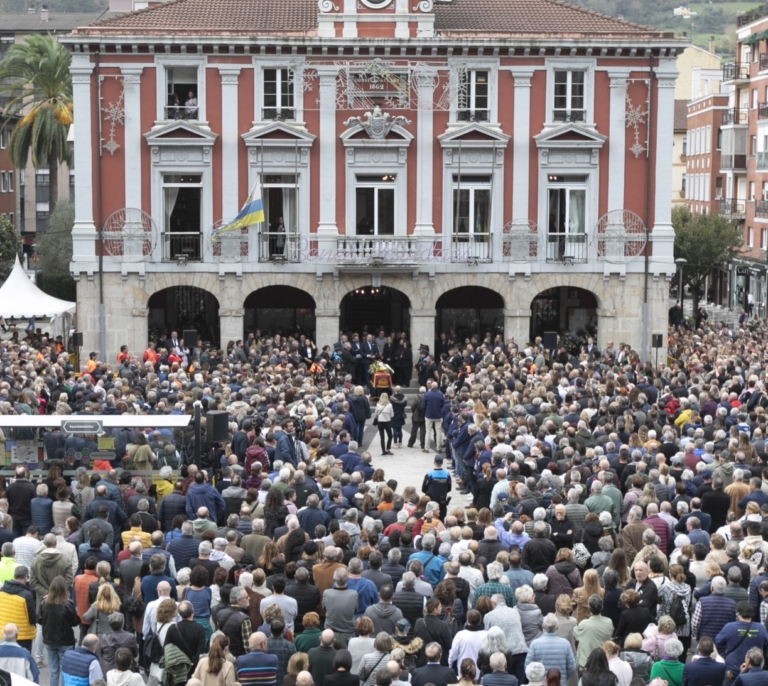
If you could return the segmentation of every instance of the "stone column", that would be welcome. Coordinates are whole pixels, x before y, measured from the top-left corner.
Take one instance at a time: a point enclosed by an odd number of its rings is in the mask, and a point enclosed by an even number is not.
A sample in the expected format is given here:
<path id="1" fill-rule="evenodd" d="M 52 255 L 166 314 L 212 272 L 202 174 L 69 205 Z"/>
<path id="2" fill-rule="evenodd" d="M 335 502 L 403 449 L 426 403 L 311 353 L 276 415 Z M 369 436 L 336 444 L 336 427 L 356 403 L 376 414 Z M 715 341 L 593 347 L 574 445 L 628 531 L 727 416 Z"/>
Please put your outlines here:
<path id="1" fill-rule="evenodd" d="M 429 346 L 430 353 L 434 354 L 436 337 L 435 332 L 435 326 L 436 314 L 434 309 L 428 310 L 410 310 L 411 319 L 410 338 L 414 350 L 418 352 L 418 347 L 423 344 Z"/>
<path id="2" fill-rule="evenodd" d="M 321 254 L 332 254 L 336 247 L 336 239 L 339 234 L 336 218 L 336 147 L 338 143 L 336 132 L 336 106 L 337 68 L 331 65 L 318 67 L 320 104 L 319 125 L 323 134 L 319 138 L 319 202 L 319 224 L 317 229 L 318 247 Z"/>
<path id="3" fill-rule="evenodd" d="M 621 343 L 629 343 L 635 347 L 635 349 L 639 349 L 643 332 L 639 332 L 636 340 L 625 340 L 625 336 L 617 327 L 617 314 L 616 310 L 609 310 L 602 308 L 597 308 L 598 321 L 597 328 L 598 337 L 597 343 L 599 350 L 605 350 L 607 346 L 608 341 L 614 341 L 614 350 L 618 350 Z"/>
<path id="4" fill-rule="evenodd" d="M 142 138 L 141 119 L 140 80 L 144 67 L 140 65 L 132 65 L 120 68 L 123 76 L 124 102 L 124 144 L 125 172 L 125 208 L 142 209 L 141 184 L 142 176 L 141 147 L 144 142 Z"/>
<path id="5" fill-rule="evenodd" d="M 141 351 L 147 346 L 148 336 L 148 324 L 149 308 L 134 308 L 131 313 L 132 317 L 130 324 L 131 329 L 128 333 L 130 340 L 126 341 L 129 346 L 129 351 Z"/>
<path id="6" fill-rule="evenodd" d="M 340 313 L 340 309 L 315 309 L 315 316 L 316 329 L 315 334 L 315 342 L 319 350 L 325 345 L 333 346 L 339 339 Z"/>
<path id="7" fill-rule="evenodd" d="M 434 159 L 433 106 L 432 100 L 437 78 L 436 69 L 424 68 L 416 72 L 416 89 L 418 101 L 416 142 L 417 146 L 416 210 L 416 223 L 414 229 L 414 236 L 434 236 L 433 212 L 433 163 Z"/>
<path id="8" fill-rule="evenodd" d="M 512 188 L 512 219 L 528 219 L 529 188 L 530 104 L 531 82 L 533 73 L 532 69 L 516 69 L 512 74 L 514 81 L 514 118 Z"/>
<path id="9" fill-rule="evenodd" d="M 244 328 L 244 308 L 233 309 L 219 309 L 220 325 L 220 341 L 238 340 L 243 338 Z"/>
<path id="10" fill-rule="evenodd" d="M 608 211 L 624 209 L 625 158 L 626 144 L 626 93 L 628 72 L 622 71 L 620 72 L 609 72 L 610 82 L 610 106 L 608 184 Z"/>
<path id="11" fill-rule="evenodd" d="M 238 128 L 238 79 L 241 70 L 241 66 L 223 65 L 218 67 L 221 78 L 221 87 L 222 127 L 221 131 L 222 151 L 222 167 L 221 171 L 222 193 L 222 211 L 221 218 L 226 219 L 233 219 L 239 211 L 239 204 L 238 191 L 239 187 L 238 164 L 238 147 L 239 143 Z"/>
<path id="12" fill-rule="evenodd" d="M 70 70 L 72 76 L 73 92 L 73 104 L 78 114 L 74 123 L 77 144 L 74 149 L 75 173 L 75 223 L 72 231 L 73 243 L 73 262 L 94 260 L 96 236 L 93 214 L 93 154 L 92 147 L 96 122 L 92 121 L 91 79 L 94 66 L 90 61 L 90 56 L 86 54 L 73 54 Z"/>
<path id="13" fill-rule="evenodd" d="M 651 158 L 655 175 L 654 220 L 651 236 L 653 243 L 653 262 L 667 262 L 670 269 L 674 271 L 674 230 L 671 223 L 671 200 L 673 153 L 673 130 L 668 123 L 673 120 L 674 112 L 675 87 L 677 72 L 674 58 L 660 60 L 660 64 L 656 73 L 657 78 L 655 82 L 657 86 L 655 95 L 656 109 L 655 125 L 656 142 L 654 154 Z"/>
<path id="14" fill-rule="evenodd" d="M 504 342 L 506 343 L 510 337 L 514 337 L 515 342 L 519 348 L 524 347 L 529 337 L 531 313 L 531 309 L 508 309 L 504 308 Z"/>

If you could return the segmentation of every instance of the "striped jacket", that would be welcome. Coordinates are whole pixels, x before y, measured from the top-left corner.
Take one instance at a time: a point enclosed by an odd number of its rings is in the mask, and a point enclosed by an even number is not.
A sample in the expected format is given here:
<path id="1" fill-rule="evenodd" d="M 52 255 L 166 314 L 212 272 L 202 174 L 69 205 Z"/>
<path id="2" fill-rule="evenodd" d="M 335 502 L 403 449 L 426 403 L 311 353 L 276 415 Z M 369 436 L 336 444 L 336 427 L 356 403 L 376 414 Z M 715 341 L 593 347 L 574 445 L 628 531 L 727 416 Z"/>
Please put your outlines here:
<path id="1" fill-rule="evenodd" d="M 252 685 L 261 686 L 276 686 L 277 668 L 278 659 L 276 655 L 271 655 L 261 651 L 253 651 L 237 658 L 236 662 L 237 674 L 237 679 L 241 686 L 248 686 Z"/>

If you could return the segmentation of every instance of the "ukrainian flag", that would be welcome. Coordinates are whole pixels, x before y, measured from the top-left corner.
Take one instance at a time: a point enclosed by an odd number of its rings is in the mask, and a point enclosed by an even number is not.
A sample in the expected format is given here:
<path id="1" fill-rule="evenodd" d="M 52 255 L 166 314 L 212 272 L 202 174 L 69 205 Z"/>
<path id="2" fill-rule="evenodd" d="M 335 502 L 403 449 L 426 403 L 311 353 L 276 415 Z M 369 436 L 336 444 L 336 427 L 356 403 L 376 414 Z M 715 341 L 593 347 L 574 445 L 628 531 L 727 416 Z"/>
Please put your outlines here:
<path id="1" fill-rule="evenodd" d="M 214 234 L 214 241 L 219 234 L 238 230 L 256 224 L 264 222 L 265 218 L 262 201 L 258 194 L 258 185 L 254 186 L 240 211 L 233 221 L 217 229 Z"/>

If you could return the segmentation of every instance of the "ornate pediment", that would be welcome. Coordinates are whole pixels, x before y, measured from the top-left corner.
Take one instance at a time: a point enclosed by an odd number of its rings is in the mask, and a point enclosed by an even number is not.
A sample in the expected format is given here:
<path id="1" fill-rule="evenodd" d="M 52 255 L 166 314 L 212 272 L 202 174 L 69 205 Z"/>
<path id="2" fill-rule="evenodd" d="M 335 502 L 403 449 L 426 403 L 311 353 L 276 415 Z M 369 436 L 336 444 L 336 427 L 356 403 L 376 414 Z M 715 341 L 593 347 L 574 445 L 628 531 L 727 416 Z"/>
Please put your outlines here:
<path id="1" fill-rule="evenodd" d="M 375 105 L 372 112 L 367 112 L 361 117 L 351 117 L 344 122 L 345 126 L 349 127 L 348 131 L 342 134 L 342 138 L 347 138 L 364 131 L 371 140 L 385 140 L 391 132 L 399 133 L 402 137 L 404 133 L 413 138 L 403 127 L 412 123 L 405 116 L 393 116 L 382 111 L 379 105 Z"/>
<path id="2" fill-rule="evenodd" d="M 241 136 L 247 147 L 256 146 L 281 146 L 298 144 L 299 147 L 310 147 L 315 140 L 316 136 L 302 129 L 297 128 L 280 121 L 274 121 L 262 126 L 256 126 Z"/>
<path id="3" fill-rule="evenodd" d="M 548 128 L 533 138 L 539 148 L 568 147 L 601 148 L 608 137 L 589 127 L 584 126 L 574 122 L 570 122 L 557 126 Z"/>
<path id="4" fill-rule="evenodd" d="M 200 126 L 188 121 L 178 121 L 158 125 L 143 135 L 151 147 L 162 146 L 171 146 L 175 147 L 186 146 L 195 146 L 202 147 L 213 146 L 219 134 L 214 133 L 206 126 Z"/>
<path id="5" fill-rule="evenodd" d="M 504 149 L 511 137 L 503 133 L 497 128 L 487 126 L 479 122 L 471 122 L 462 127 L 453 127 L 448 131 L 436 137 L 443 148 L 457 147 L 466 145 L 473 147 L 486 147 Z"/>

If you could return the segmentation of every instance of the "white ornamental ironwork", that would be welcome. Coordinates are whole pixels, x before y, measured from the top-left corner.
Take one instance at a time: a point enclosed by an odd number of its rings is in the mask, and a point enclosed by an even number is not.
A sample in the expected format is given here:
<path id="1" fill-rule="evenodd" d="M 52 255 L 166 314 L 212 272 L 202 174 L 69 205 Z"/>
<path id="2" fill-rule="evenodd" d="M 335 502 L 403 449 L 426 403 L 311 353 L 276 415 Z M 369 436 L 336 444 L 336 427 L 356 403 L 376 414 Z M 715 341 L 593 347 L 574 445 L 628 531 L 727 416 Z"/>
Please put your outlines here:
<path id="1" fill-rule="evenodd" d="M 115 102 L 108 102 L 106 106 L 100 108 L 105 120 L 109 124 L 108 137 L 105 143 L 102 137 L 100 144 L 113 156 L 120 146 L 115 139 L 116 130 L 117 126 L 124 126 L 125 122 L 125 109 L 124 105 L 125 93 L 125 79 L 121 76 L 111 76 L 111 78 L 115 78 L 120 80 L 121 86 L 120 94 Z M 100 76 L 100 85 L 102 81 L 109 76 Z M 101 92 L 101 87 L 98 91 Z"/>
<path id="2" fill-rule="evenodd" d="M 538 259 L 538 225 L 533 221 L 526 219 L 511 220 L 503 227 L 502 246 L 503 255 L 506 260 L 514 262 L 528 262 Z"/>
<path id="3" fill-rule="evenodd" d="M 627 262 L 642 255 L 647 243 L 647 234 L 646 227 L 642 219 L 635 213 L 629 210 L 624 209 L 608 212 L 599 219 L 595 233 L 597 244 L 597 256 L 610 262 Z"/>
<path id="4" fill-rule="evenodd" d="M 137 208 L 123 208 L 111 214 L 107 219 L 103 228 L 103 240 L 104 252 L 109 256 L 121 258 L 125 261 L 140 261 L 152 255 L 157 238 L 157 233 L 155 225 L 149 214 Z"/>

